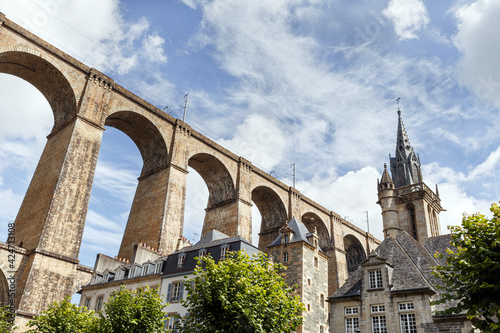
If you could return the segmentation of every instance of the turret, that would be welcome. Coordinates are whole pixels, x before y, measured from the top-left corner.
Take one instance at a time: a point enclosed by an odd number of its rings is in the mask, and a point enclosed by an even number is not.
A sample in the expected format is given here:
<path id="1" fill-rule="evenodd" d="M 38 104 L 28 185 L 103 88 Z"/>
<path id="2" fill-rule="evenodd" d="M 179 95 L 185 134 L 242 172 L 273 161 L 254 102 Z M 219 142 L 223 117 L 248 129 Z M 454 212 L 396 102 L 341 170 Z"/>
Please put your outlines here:
<path id="1" fill-rule="evenodd" d="M 381 178 L 380 183 L 377 178 L 378 190 L 378 197 L 379 201 L 377 203 L 381 205 L 382 210 L 383 226 L 384 237 L 396 237 L 400 231 L 398 219 L 398 214 L 396 202 L 396 198 L 394 195 L 395 185 L 387 169 L 387 164 L 384 163 L 384 171 Z"/>

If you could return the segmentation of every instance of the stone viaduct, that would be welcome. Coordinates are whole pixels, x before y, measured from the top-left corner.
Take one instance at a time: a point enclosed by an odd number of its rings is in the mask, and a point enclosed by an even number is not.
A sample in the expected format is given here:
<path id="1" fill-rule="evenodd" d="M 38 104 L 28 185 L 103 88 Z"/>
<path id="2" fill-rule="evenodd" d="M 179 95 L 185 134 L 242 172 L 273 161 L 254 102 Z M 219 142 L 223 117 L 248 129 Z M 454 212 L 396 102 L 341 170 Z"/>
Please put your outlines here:
<path id="1" fill-rule="evenodd" d="M 35 172 L 15 221 L 15 229 L 7 243 L 0 243 L 0 303 L 15 306 L 18 324 L 43 311 L 48 304 L 78 291 L 81 285 L 89 282 L 91 269 L 80 265 L 78 257 L 101 140 L 105 127 L 110 126 L 122 131 L 132 139 L 140 151 L 143 161 L 143 166 L 118 256 L 122 258 L 131 258 L 133 243 L 143 242 L 165 253 L 172 252 L 183 232 L 187 169 L 191 167 L 202 176 L 209 190 L 209 195 L 202 235 L 214 228 L 231 236 L 240 235 L 246 239 L 251 240 L 251 208 L 254 203 L 258 208 L 262 217 L 259 242 L 259 248 L 264 248 L 273 241 L 284 222 L 294 217 L 302 220 L 309 229 L 317 228 L 321 247 L 329 256 L 330 294 L 346 279 L 349 268 L 364 258 L 367 252 L 378 244 L 378 240 L 290 187 L 257 168 L 249 161 L 232 153 L 194 130 L 187 124 L 170 116 L 118 85 L 110 78 L 93 68 L 88 67 L 9 20 L 0 12 L 0 72 L 16 76 L 29 82 L 45 96 L 53 110 L 54 124 Z M 8 254 L 16 254 L 15 264 L 9 265 Z M 4 220 L 2 227 L 8 228 Z"/>

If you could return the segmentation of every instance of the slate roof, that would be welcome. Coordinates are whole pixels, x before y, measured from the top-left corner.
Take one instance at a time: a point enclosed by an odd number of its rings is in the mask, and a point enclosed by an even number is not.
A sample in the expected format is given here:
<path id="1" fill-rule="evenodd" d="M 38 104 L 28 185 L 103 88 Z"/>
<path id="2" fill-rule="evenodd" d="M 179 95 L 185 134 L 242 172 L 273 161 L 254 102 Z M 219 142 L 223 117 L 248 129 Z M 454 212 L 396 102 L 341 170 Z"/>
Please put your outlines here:
<path id="1" fill-rule="evenodd" d="M 393 267 L 391 292 L 397 293 L 400 292 L 421 290 L 423 292 L 440 293 L 436 286 L 441 281 L 432 275 L 432 267 L 436 266 L 440 263 L 432 256 L 435 251 L 444 251 L 449 244 L 449 235 L 439 236 L 430 238 L 424 246 L 417 241 L 406 232 L 402 232 L 395 238 L 386 238 L 375 251 L 379 257 L 387 260 L 387 263 Z M 344 285 L 331 296 L 328 298 L 333 300 L 351 297 L 359 297 L 361 294 L 361 280 L 363 268 L 361 264 L 348 278 Z"/>
<path id="2" fill-rule="evenodd" d="M 288 226 L 293 232 L 288 243 L 294 243 L 304 241 L 312 246 L 314 245 L 309 242 L 308 238 L 311 234 L 304 224 L 293 217 L 288 224 Z M 268 247 L 276 246 L 281 244 L 282 233 L 281 232 L 278 236 Z"/>

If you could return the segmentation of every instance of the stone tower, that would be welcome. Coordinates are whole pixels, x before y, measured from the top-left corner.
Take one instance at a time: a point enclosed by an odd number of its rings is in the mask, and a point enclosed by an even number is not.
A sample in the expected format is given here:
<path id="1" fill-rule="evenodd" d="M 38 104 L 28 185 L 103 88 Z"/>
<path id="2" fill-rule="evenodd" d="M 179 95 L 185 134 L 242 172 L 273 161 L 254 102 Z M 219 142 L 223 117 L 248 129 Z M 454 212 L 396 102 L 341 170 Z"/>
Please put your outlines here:
<path id="1" fill-rule="evenodd" d="M 390 157 L 391 179 L 385 163 L 381 180 L 377 182 L 378 195 L 379 203 L 382 209 L 383 227 L 384 237 L 396 237 L 403 229 L 422 244 L 430 237 L 440 235 L 439 213 L 444 210 L 441 206 L 437 185 L 435 193 L 423 182 L 419 157 L 411 145 L 402 120 L 401 113 L 398 107 L 398 123 L 396 149 L 395 157 Z"/>

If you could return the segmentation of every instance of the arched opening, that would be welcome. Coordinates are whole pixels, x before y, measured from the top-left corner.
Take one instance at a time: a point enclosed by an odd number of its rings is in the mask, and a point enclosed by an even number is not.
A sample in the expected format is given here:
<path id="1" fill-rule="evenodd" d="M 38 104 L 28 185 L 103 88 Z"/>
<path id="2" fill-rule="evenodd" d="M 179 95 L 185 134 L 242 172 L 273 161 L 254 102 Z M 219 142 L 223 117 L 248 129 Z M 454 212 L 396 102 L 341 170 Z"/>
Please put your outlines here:
<path id="1" fill-rule="evenodd" d="M 13 223 L 15 219 L 34 173 L 46 142 L 46 137 L 53 125 L 53 113 L 47 100 L 36 87 L 23 79 L 9 74 L 0 74 L 0 133 L 0 220 Z M 1 227 L 0 232 L 0 241 L 7 241 L 7 228 Z"/>
<path id="2" fill-rule="evenodd" d="M 409 203 L 408 205 L 407 203 L 406 209 L 408 214 L 410 231 L 411 235 L 417 240 L 418 240 L 418 232 L 416 218 L 415 207 L 413 204 Z"/>
<path id="3" fill-rule="evenodd" d="M 237 219 L 237 209 L 235 197 L 235 188 L 233 179 L 227 168 L 219 159 L 212 155 L 204 153 L 197 153 L 189 158 L 188 163 L 188 167 L 196 171 L 203 180 L 208 190 L 208 197 L 202 231 L 202 236 L 214 229 L 231 236 L 235 236 L 235 232 L 231 226 Z M 199 198 L 204 197 L 200 191 Z"/>
<path id="4" fill-rule="evenodd" d="M 5 275 L 1 269 L 0 270 L 0 307 L 1 307 L 9 305 L 8 290 L 9 292 L 8 282 Z"/>
<path id="5" fill-rule="evenodd" d="M 366 253 L 361 243 L 355 236 L 351 235 L 344 236 L 344 249 L 346 254 L 346 258 L 347 270 L 349 274 L 357 269 L 361 262 L 366 259 Z"/>
<path id="6" fill-rule="evenodd" d="M 310 212 L 303 214 L 301 219 L 304 224 L 311 233 L 316 229 L 319 239 L 319 246 L 324 252 L 328 252 L 330 249 L 330 238 L 328 230 L 326 226 L 322 220 L 317 214 Z"/>
<path id="7" fill-rule="evenodd" d="M 188 162 L 188 166 L 195 170 L 204 180 L 209 190 L 209 196 L 207 206 L 208 209 L 214 206 L 225 202 L 229 200 L 234 199 L 235 195 L 234 183 L 229 172 L 223 163 L 215 157 L 211 155 L 203 153 L 199 153 L 191 157 Z"/>
<path id="8" fill-rule="evenodd" d="M 258 186 L 252 192 L 252 200 L 259 210 L 261 217 L 260 229 L 258 247 L 262 250 L 266 249 L 279 234 L 279 228 L 282 227 L 287 220 L 287 215 L 285 206 L 278 194 L 268 187 L 264 186 Z"/>
<path id="9" fill-rule="evenodd" d="M 93 267 L 97 253 L 103 253 L 112 256 L 116 255 L 120 246 L 127 220 L 130 214 L 135 192 L 138 186 L 138 179 L 144 164 L 139 150 L 131 138 L 121 131 L 112 127 L 107 127 L 104 133 L 99 152 L 96 168 L 82 240 L 79 256 L 80 263 Z"/>
<path id="10" fill-rule="evenodd" d="M 157 250 L 160 246 L 160 237 L 162 230 L 165 197 L 168 178 L 166 168 L 168 157 L 167 145 L 160 131 L 151 120 L 140 114 L 130 111 L 118 111 L 108 116 L 105 121 L 106 131 L 104 132 L 96 168 L 96 173 L 84 233 L 84 241 L 91 242 L 85 248 L 100 249 L 111 255 L 118 253 L 119 258 L 132 259 L 134 243 L 145 243 Z M 82 261 L 87 259 L 87 251 L 80 254 Z M 124 221 L 128 214 L 128 219 L 125 227 Z M 98 242 L 104 246 L 99 246 Z"/>
<path id="11" fill-rule="evenodd" d="M 205 182 L 201 175 L 192 168 L 188 167 L 188 172 L 186 183 L 186 197 L 184 215 L 184 228 L 183 232 L 184 236 L 194 244 L 201 238 L 201 235 L 206 212 L 205 209 L 207 205 L 209 196 L 209 191 Z"/>
<path id="12" fill-rule="evenodd" d="M 16 76 L 30 83 L 34 86 L 44 95 L 51 107 L 54 117 L 54 128 L 75 115 L 77 108 L 76 99 L 72 88 L 65 76 L 52 64 L 38 56 L 24 52 L 13 51 L 0 53 L 0 72 Z"/>

